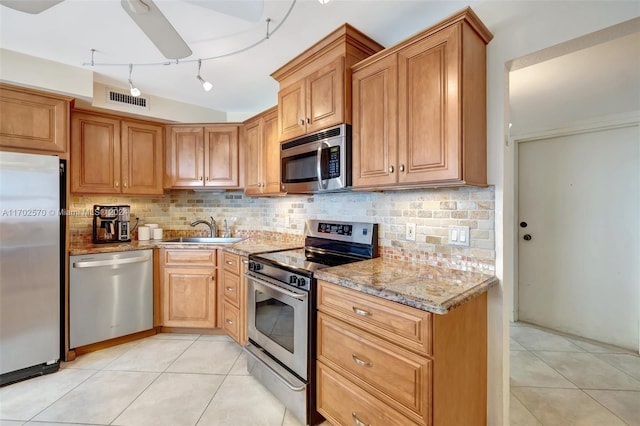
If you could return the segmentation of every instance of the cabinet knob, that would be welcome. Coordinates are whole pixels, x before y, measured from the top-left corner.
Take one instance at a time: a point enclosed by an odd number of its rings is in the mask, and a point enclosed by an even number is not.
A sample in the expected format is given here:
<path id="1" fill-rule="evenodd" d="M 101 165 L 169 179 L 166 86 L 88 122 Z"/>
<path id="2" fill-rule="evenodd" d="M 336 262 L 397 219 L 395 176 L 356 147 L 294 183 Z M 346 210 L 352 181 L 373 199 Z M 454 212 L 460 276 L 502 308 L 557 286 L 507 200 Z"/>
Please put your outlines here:
<path id="1" fill-rule="evenodd" d="M 207 183 L 209 181 L 209 177 L 207 175 L 206 179 Z"/>
<path id="2" fill-rule="evenodd" d="M 127 182 L 124 182 L 123 187 L 126 188 L 127 188 Z"/>
<path id="3" fill-rule="evenodd" d="M 115 183 L 115 187 L 118 188 L 119 187 L 119 183 L 117 180 Z"/>
<path id="4" fill-rule="evenodd" d="M 231 265 L 235 264 L 233 263 L 235 262 L 227 260 L 226 263 L 226 264 Z"/>
<path id="5" fill-rule="evenodd" d="M 228 319 L 226 321 L 227 324 L 232 325 L 233 323 L 234 322 Z"/>
<path id="6" fill-rule="evenodd" d="M 212 275 L 210 278 L 211 281 L 214 281 L 215 279 L 216 278 Z"/>
<path id="7" fill-rule="evenodd" d="M 199 178 L 200 181 L 203 181 L 203 177 L 201 175 Z"/>
<path id="8" fill-rule="evenodd" d="M 247 264 L 250 262 L 248 260 L 244 259 L 242 261 L 243 264 Z"/>
<path id="9" fill-rule="evenodd" d="M 232 290 L 233 292 L 233 288 L 231 287 L 226 287 L 226 290 L 231 292 Z"/>
<path id="10" fill-rule="evenodd" d="M 390 166 L 388 170 L 389 170 L 390 173 L 394 173 L 394 167 L 392 166 Z"/>
<path id="11" fill-rule="evenodd" d="M 307 124 L 310 124 L 311 121 L 310 118 L 307 118 L 306 120 Z"/>
<path id="12" fill-rule="evenodd" d="M 302 125 L 306 124 L 305 123 L 304 119 L 300 119 L 300 124 Z"/>
<path id="13" fill-rule="evenodd" d="M 404 172 L 405 171 L 405 167 L 406 166 L 402 165 L 400 167 L 400 172 Z"/>

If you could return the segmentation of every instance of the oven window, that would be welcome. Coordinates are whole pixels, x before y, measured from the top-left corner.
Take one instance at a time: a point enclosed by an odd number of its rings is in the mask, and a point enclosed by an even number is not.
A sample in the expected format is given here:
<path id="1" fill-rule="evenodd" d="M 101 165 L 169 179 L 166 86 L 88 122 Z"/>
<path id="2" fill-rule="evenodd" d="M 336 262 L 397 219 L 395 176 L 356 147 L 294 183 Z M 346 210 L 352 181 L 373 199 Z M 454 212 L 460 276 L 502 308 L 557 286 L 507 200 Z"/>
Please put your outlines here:
<path id="1" fill-rule="evenodd" d="M 255 310 L 255 326 L 257 330 L 291 353 L 294 353 L 294 308 L 257 290 L 255 296 L 256 303 Z"/>

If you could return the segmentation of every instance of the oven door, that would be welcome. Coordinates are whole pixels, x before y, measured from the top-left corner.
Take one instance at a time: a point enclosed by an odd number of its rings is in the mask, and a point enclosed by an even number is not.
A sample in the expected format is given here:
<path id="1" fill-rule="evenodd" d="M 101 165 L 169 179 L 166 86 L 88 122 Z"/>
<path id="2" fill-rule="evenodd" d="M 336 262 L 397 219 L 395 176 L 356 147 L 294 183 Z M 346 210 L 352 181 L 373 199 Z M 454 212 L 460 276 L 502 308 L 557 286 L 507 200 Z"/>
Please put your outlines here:
<path id="1" fill-rule="evenodd" d="M 304 380 L 307 380 L 309 309 L 309 294 L 292 288 L 285 288 L 276 281 L 265 277 L 257 277 L 246 273 L 248 288 L 248 301 L 247 305 L 248 327 L 248 338 Z"/>

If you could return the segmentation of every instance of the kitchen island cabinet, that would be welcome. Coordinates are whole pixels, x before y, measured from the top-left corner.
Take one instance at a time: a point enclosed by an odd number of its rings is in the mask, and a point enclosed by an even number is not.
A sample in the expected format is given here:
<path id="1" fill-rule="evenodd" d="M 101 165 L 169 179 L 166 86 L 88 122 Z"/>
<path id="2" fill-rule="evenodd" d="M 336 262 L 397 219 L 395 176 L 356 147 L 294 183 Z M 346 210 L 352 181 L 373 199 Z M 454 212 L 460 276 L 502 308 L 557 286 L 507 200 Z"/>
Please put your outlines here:
<path id="1" fill-rule="evenodd" d="M 165 188 L 217 188 L 221 189 L 242 187 L 241 172 L 241 154 L 239 136 L 239 126 L 231 124 L 213 124 L 205 126 L 167 126 Z"/>
<path id="2" fill-rule="evenodd" d="M 163 127 L 159 124 L 120 118 L 122 117 L 75 110 L 71 116 L 71 189 L 72 193 L 101 194 L 161 195 L 163 191 L 162 168 L 163 157 L 162 153 Z"/>
<path id="3" fill-rule="evenodd" d="M 277 112 L 277 107 L 273 107 L 251 118 L 243 123 L 243 136 L 246 148 L 245 181 L 245 195 L 284 195 L 280 188 L 280 145 L 277 132 L 278 119 Z"/>
<path id="4" fill-rule="evenodd" d="M 498 282 L 494 276 L 432 266 L 390 261 L 379 258 L 316 271 L 318 282 L 317 389 L 318 411 L 334 425 L 369 424 L 434 425 L 486 425 L 487 351 L 487 290 Z"/>
<path id="5" fill-rule="evenodd" d="M 174 249 L 162 248 L 159 250 L 160 256 L 160 300 L 161 312 L 160 325 L 166 327 L 201 328 L 214 328 L 218 325 L 217 312 L 216 253 L 216 249 Z"/>
<path id="6" fill-rule="evenodd" d="M 394 189 L 418 187 L 467 185 L 486 186 L 486 45 L 493 37 L 470 8 L 461 12 L 426 30 L 353 66 L 353 189 Z"/>

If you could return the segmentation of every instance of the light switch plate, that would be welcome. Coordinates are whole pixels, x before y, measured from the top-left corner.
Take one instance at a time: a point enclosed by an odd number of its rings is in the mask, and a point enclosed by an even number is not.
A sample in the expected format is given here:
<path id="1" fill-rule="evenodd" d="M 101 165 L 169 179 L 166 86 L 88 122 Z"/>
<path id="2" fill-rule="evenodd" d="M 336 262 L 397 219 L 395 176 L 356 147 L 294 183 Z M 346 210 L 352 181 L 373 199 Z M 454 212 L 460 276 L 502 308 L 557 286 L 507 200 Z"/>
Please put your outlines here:
<path id="1" fill-rule="evenodd" d="M 415 241 L 416 239 L 416 224 L 414 223 L 407 223 L 406 226 L 406 240 L 411 241 Z"/>
<path id="2" fill-rule="evenodd" d="M 469 226 L 449 226 L 449 244 L 452 245 L 464 246 L 468 247 L 470 241 Z"/>

